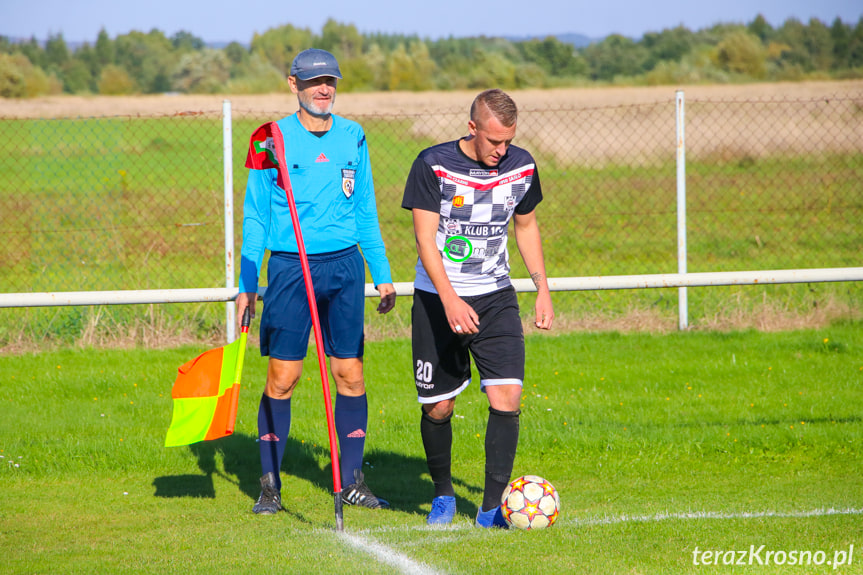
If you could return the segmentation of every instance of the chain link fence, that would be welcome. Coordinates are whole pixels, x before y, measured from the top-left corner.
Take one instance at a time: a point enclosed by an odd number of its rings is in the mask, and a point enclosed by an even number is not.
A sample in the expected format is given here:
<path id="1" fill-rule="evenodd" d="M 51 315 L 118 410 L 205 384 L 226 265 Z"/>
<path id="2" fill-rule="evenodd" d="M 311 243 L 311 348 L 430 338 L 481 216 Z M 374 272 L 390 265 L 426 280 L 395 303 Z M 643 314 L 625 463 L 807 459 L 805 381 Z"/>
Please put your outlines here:
<path id="1" fill-rule="evenodd" d="M 127 117 L 45 120 L 17 120 L 0 122 L 3 137 L 0 146 L 0 204 L 2 292 L 21 292 L 138 289 L 219 285 L 219 273 L 224 277 L 224 204 L 222 194 L 220 118 L 203 116 L 187 117 Z"/>
<path id="2" fill-rule="evenodd" d="M 225 287 L 222 117 L 218 112 L 173 115 L 46 119 L 0 118 L 0 293 Z M 863 255 L 863 94 L 855 96 L 790 100 L 688 100 L 685 107 L 687 176 L 688 272 L 860 266 Z M 677 272 L 675 98 L 671 92 L 667 101 L 603 107 L 521 109 L 516 144 L 531 150 L 538 160 L 545 198 L 538 211 L 550 277 Z M 371 152 L 382 228 L 396 281 L 411 281 L 416 257 L 410 214 L 399 207 L 405 178 L 415 155 L 426 146 L 465 134 L 466 109 L 350 117 L 365 126 Z M 232 114 L 236 252 L 241 244 L 242 206 L 246 170 L 243 166 L 250 133 L 260 124 L 285 114 L 263 110 L 234 110 Z M 513 257 L 513 276 L 528 277 L 518 257 Z"/>

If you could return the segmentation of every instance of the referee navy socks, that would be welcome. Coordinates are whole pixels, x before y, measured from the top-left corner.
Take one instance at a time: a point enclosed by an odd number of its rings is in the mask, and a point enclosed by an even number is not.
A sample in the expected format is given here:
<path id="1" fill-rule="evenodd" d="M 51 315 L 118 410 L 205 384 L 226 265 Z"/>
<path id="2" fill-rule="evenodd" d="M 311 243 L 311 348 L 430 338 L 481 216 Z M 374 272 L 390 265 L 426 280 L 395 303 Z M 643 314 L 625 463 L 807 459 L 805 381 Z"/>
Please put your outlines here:
<path id="1" fill-rule="evenodd" d="M 340 447 L 340 468 L 343 488 L 354 483 L 354 469 L 362 470 L 364 449 L 368 418 L 368 407 L 366 394 L 354 397 L 337 394 L 334 413 L 335 425 Z"/>
<path id="2" fill-rule="evenodd" d="M 276 399 L 263 394 L 259 408 L 258 420 L 259 445 L 262 470 L 262 476 L 270 472 L 274 473 L 276 480 L 276 488 L 281 489 L 280 470 L 291 425 L 291 399 Z"/>

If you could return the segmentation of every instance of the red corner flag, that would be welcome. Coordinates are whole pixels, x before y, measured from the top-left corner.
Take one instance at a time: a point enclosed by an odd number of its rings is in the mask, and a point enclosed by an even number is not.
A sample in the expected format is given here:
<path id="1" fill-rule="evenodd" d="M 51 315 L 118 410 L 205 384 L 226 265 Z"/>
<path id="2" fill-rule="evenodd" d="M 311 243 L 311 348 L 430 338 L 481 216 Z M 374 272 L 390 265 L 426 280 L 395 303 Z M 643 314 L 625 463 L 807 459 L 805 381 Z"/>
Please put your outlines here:
<path id="1" fill-rule="evenodd" d="M 268 122 L 257 128 L 251 136 L 247 158 L 245 163 L 245 167 L 251 169 L 277 169 L 278 173 L 278 178 L 277 183 L 282 189 L 286 189 L 285 182 L 283 178 L 283 171 L 279 169 L 279 162 L 277 158 L 275 138 L 274 135 L 274 123 Z M 277 136 L 281 137 L 280 132 Z"/>
<path id="2" fill-rule="evenodd" d="M 295 235 L 305 284 L 311 317 L 313 325 L 327 419 L 334 488 L 334 500 L 337 530 L 343 531 L 343 517 L 342 513 L 340 465 L 337 439 L 332 409 L 329 380 L 317 306 L 309 265 L 302 236 L 299 219 L 286 164 L 284 138 L 277 123 L 269 122 L 256 129 L 251 136 L 245 167 L 252 169 L 276 169 L 278 173 L 277 183 L 280 188 L 285 191 Z"/>

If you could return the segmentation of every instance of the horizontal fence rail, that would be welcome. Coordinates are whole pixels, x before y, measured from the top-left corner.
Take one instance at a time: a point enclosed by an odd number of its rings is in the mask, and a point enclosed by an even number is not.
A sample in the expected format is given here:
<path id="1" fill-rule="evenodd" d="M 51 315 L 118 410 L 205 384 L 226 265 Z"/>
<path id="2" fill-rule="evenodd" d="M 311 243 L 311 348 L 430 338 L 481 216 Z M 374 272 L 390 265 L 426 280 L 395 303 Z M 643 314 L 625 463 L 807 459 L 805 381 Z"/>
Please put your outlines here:
<path id="1" fill-rule="evenodd" d="M 667 274 L 549 278 L 550 291 L 576 291 L 721 286 L 726 285 L 754 285 L 854 281 L 863 281 L 863 267 L 827 268 L 815 269 Z M 209 302 L 223 302 L 232 301 L 238 296 L 238 288 L 202 288 L 195 289 L 137 290 L 122 290 L 95 292 L 75 292 L 0 294 L 0 307 L 32 307 L 98 305 L 151 304 Z M 517 292 L 535 292 L 536 288 L 530 279 L 519 278 L 511 280 Z M 411 296 L 414 292 L 413 282 L 395 282 L 397 296 Z M 373 284 L 365 284 L 365 297 L 373 297 L 379 295 Z M 259 288 L 259 296 L 266 298 L 266 286 Z"/>

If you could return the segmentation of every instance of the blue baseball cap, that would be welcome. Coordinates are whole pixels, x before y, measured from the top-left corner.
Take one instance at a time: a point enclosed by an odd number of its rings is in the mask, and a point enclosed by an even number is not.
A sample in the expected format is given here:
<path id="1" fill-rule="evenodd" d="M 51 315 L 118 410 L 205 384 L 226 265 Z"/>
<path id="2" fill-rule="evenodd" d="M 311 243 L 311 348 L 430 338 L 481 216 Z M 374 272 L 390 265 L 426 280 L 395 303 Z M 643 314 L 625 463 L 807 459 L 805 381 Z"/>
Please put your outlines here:
<path id="1" fill-rule="evenodd" d="M 334 77 L 341 79 L 342 77 L 336 58 L 328 51 L 313 48 L 302 51 L 293 60 L 289 74 L 303 80 L 308 80 L 324 76 Z"/>

